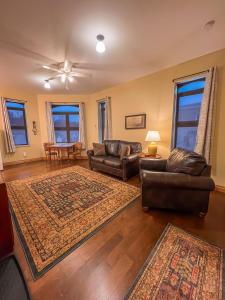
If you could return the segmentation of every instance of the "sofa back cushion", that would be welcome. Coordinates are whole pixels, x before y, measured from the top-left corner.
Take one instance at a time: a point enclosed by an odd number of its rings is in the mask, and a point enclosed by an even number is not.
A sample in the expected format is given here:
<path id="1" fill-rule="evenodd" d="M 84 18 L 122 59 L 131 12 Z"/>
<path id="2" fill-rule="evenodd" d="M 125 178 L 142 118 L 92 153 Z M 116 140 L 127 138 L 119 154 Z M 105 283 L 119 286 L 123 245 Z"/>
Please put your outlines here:
<path id="1" fill-rule="evenodd" d="M 129 156 L 131 151 L 130 145 L 121 144 L 119 145 L 119 149 L 120 159 L 122 160 L 125 156 Z"/>
<path id="2" fill-rule="evenodd" d="M 203 156 L 191 151 L 186 150 L 179 148 L 175 148 L 171 153 L 167 161 L 166 169 L 168 172 L 179 173 L 183 173 L 196 176 L 200 175 L 207 165 L 205 158 Z"/>
<path id="3" fill-rule="evenodd" d="M 142 151 L 142 147 L 141 143 L 137 142 L 136 142 L 120 141 L 119 150 L 119 154 L 121 150 L 120 149 L 122 145 L 126 145 L 130 146 L 130 154 L 136 153 L 140 153 Z"/>
<path id="4" fill-rule="evenodd" d="M 106 154 L 112 156 L 118 157 L 119 155 L 119 151 L 118 153 L 119 147 L 119 140 L 105 140 L 104 142 L 106 150 Z"/>
<path id="5" fill-rule="evenodd" d="M 93 146 L 94 156 L 102 156 L 106 155 L 106 151 L 105 146 L 104 144 L 97 143 L 93 143 Z"/>

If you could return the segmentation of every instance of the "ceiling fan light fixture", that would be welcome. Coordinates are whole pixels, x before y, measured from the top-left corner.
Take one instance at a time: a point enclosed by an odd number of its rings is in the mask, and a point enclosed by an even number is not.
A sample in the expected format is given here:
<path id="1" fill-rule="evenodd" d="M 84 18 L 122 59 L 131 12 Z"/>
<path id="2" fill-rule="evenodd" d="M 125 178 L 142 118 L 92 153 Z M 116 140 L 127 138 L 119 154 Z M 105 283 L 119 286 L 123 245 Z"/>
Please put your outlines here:
<path id="1" fill-rule="evenodd" d="M 66 81 L 66 77 L 67 77 L 65 73 L 61 75 L 61 81 L 64 83 Z"/>
<path id="2" fill-rule="evenodd" d="M 104 38 L 105 39 L 103 35 L 102 34 L 98 34 L 100 35 L 97 35 L 96 40 L 97 38 L 96 51 L 96 52 L 100 53 L 104 53 L 106 49 L 104 42 Z"/>
<path id="3" fill-rule="evenodd" d="M 71 76 L 68 76 L 69 83 L 70 81 L 72 83 L 74 80 L 75 79 Z"/>
<path id="4" fill-rule="evenodd" d="M 44 87 L 47 89 L 51 89 L 51 86 L 49 81 L 47 80 L 45 80 Z"/>
<path id="5" fill-rule="evenodd" d="M 57 74 L 55 74 L 45 80 L 44 81 L 44 86 L 46 89 L 50 89 L 51 88 L 50 81 L 60 79 L 64 85 L 66 89 L 70 89 L 69 88 L 70 83 L 77 83 L 76 77 L 86 77 L 89 75 L 87 74 L 83 74 L 74 70 L 77 67 L 76 64 L 68 60 L 65 60 L 67 61 L 48 66 L 46 65 L 42 65 L 43 68 L 48 69 L 51 71 L 53 71 Z"/>

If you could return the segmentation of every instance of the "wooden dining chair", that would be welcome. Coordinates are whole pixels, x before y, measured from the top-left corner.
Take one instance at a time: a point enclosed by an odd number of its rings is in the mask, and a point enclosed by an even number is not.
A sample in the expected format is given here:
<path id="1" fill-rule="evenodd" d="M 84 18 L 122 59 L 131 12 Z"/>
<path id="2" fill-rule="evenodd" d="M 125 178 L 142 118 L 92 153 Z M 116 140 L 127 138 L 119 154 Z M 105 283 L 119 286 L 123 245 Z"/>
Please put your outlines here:
<path id="1" fill-rule="evenodd" d="M 76 142 L 71 151 L 69 154 L 70 155 L 74 158 L 72 159 L 78 159 L 76 158 L 81 156 L 82 148 L 82 143 L 80 142 Z"/>
<path id="2" fill-rule="evenodd" d="M 46 160 L 49 159 L 51 159 L 51 157 L 55 157 L 53 158 L 56 159 L 58 155 L 58 152 L 54 150 L 51 150 L 50 146 L 54 144 L 55 143 L 43 143 L 44 150 L 45 152 Z"/>

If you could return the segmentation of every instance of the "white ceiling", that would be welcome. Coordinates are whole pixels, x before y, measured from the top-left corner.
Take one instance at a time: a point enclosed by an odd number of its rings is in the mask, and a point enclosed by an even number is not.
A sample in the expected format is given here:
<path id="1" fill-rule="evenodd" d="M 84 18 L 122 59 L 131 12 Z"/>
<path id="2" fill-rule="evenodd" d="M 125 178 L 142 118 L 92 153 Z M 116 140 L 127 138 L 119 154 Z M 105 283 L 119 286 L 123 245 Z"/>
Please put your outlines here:
<path id="1" fill-rule="evenodd" d="M 118 84 L 188 60 L 220 49 L 225 48 L 225 0 L 219 0 L 104 0 L 100 1 L 94 0 L 0 0 L 0 90 L 15 89 L 40 94 L 47 93 L 43 86 L 43 80 L 54 74 L 48 70 L 42 69 L 41 65 L 59 62 L 68 59 L 79 64 L 79 71 L 90 74 L 91 78 L 78 78 L 77 83 L 71 84 L 68 92 L 59 80 L 53 83 L 53 87 L 49 93 L 66 93 L 85 94 Z M 95 52 L 96 36 L 99 32 L 105 35 L 106 52 L 102 55 Z M 204 30 L 204 24 L 213 18 L 216 22 L 215 26 L 209 31 Z"/>

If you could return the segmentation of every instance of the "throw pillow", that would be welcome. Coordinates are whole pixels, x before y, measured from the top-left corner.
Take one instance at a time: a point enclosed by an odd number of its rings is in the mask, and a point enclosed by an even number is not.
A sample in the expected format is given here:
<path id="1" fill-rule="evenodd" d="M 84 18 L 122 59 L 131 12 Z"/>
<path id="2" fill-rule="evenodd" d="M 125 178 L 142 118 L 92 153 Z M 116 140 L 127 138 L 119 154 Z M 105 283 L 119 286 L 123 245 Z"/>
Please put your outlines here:
<path id="1" fill-rule="evenodd" d="M 120 150 L 120 159 L 122 160 L 125 156 L 129 156 L 131 151 L 130 146 L 128 145 L 123 145 L 122 143 Z"/>
<path id="2" fill-rule="evenodd" d="M 97 143 L 93 143 L 93 146 L 94 156 L 102 156 L 106 155 L 105 146 L 104 144 Z"/>
<path id="3" fill-rule="evenodd" d="M 207 164 L 205 159 L 203 156 L 191 151 L 186 150 L 179 148 L 175 148 L 171 153 L 167 161 L 166 171 L 170 172 L 179 173 L 183 173 L 191 175 L 196 176 L 200 175 L 203 170 L 206 166 Z"/>

